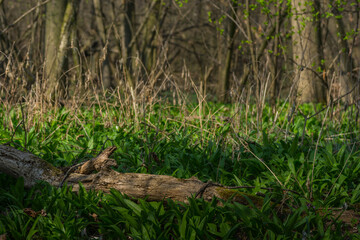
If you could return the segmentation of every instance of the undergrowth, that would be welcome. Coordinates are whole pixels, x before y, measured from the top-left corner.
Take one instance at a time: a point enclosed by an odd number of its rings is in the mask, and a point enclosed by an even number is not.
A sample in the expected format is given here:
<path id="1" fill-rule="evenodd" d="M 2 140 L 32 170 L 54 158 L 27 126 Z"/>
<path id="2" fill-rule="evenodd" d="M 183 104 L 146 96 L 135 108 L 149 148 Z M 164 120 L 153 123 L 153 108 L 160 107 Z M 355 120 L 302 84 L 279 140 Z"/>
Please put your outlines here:
<path id="1" fill-rule="evenodd" d="M 210 203 L 201 199 L 190 198 L 187 204 L 168 200 L 160 202 L 149 202 L 144 199 L 133 200 L 115 191 L 105 194 L 82 190 L 76 195 L 67 185 L 59 189 L 40 183 L 32 189 L 24 189 L 23 179 L 16 180 L 0 174 L 0 236 L 5 233 L 12 239 L 96 239 L 100 236 L 104 239 L 347 239 L 356 238 L 360 226 L 357 218 L 346 222 L 340 215 L 346 213 L 359 214 L 360 198 L 360 181 L 359 177 L 360 163 L 359 123 L 355 119 L 354 110 L 310 105 L 303 105 L 297 108 L 284 103 L 278 104 L 276 114 L 268 105 L 264 108 L 261 122 L 256 121 L 256 106 L 250 106 L 246 115 L 239 105 L 218 105 L 210 102 L 201 107 L 189 104 L 181 107 L 169 104 L 154 104 L 151 108 L 140 106 L 137 110 L 131 109 L 127 112 L 115 103 L 107 105 L 93 105 L 85 107 L 51 109 L 40 114 L 26 106 L 8 107 L 4 105 L 0 110 L 0 144 L 9 144 L 21 150 L 26 149 L 58 167 L 67 166 L 92 158 L 107 147 L 115 145 L 118 149 L 112 156 L 118 163 L 117 171 L 171 175 L 178 178 L 188 178 L 195 176 L 205 182 L 210 180 L 229 186 L 244 186 L 241 191 L 262 196 L 265 200 L 261 209 L 253 207 L 250 199 L 247 206 L 214 198 Z M 271 201 L 284 205 L 288 210 L 280 211 L 272 207 Z M 333 210 L 341 214 L 334 217 Z"/>

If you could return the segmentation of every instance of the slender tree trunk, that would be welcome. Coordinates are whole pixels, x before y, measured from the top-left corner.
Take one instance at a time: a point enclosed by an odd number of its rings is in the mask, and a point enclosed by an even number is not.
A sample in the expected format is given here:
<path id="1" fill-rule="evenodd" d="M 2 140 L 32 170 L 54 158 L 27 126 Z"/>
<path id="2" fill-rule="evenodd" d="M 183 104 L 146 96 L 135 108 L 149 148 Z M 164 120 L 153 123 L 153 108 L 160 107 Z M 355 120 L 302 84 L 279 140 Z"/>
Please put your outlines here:
<path id="1" fill-rule="evenodd" d="M 75 72 L 77 73 L 72 76 L 74 77 L 73 82 L 76 87 L 76 91 L 74 92 L 82 94 L 85 93 L 84 82 L 83 75 L 82 77 L 83 68 L 82 64 L 81 57 L 79 54 L 79 48 L 80 50 L 78 35 L 77 29 L 74 27 L 72 27 L 71 32 L 71 36 L 72 54 L 74 67 L 76 67 Z"/>
<path id="2" fill-rule="evenodd" d="M 232 19 L 228 20 L 230 21 L 228 25 L 228 33 L 226 36 L 225 55 L 221 54 L 219 55 L 224 57 L 224 58 L 222 62 L 219 67 L 220 67 L 219 74 L 219 85 L 218 98 L 223 102 L 229 102 L 230 100 L 230 96 L 229 92 L 230 88 L 230 75 L 232 59 L 233 55 L 234 43 L 234 38 L 236 30 L 236 23 L 234 22 L 236 18 L 235 16 L 237 9 L 236 4 L 237 6 L 236 1 L 233 1 L 230 9 L 231 13 Z"/>
<path id="3" fill-rule="evenodd" d="M 133 23 L 135 22 L 135 0 L 122 0 L 123 12 L 121 16 L 121 21 L 122 23 L 120 31 L 121 37 L 121 52 L 123 63 L 123 67 L 126 81 L 129 87 L 133 90 L 135 89 L 136 81 L 134 71 L 135 73 L 135 51 L 134 51 L 136 44 L 129 45 L 133 38 L 134 27 Z"/>
<path id="4" fill-rule="evenodd" d="M 261 45 L 257 50 L 256 55 L 255 62 L 259 62 L 263 56 L 267 47 L 269 44 L 271 40 L 271 36 L 273 36 L 276 30 L 277 26 L 277 24 L 276 24 L 272 26 L 272 27 L 266 34 L 262 41 Z M 252 69 L 249 67 L 245 65 L 244 67 L 244 71 L 240 80 L 240 89 L 244 88 L 247 84 L 248 78 L 250 74 Z M 287 13 L 285 10 L 281 15 L 279 21 L 279 28 L 287 15 Z"/>
<path id="5" fill-rule="evenodd" d="M 250 15 L 249 15 L 246 19 L 246 26 L 249 44 L 249 47 L 251 59 L 251 63 L 253 75 L 253 77 L 255 81 L 255 94 L 257 109 L 257 128 L 259 133 L 261 132 L 262 128 L 262 115 L 263 111 L 262 100 L 262 83 L 259 75 L 258 60 L 256 56 L 255 45 L 251 28 Z M 246 0 L 246 11 L 250 14 L 250 1 Z"/>
<path id="6" fill-rule="evenodd" d="M 110 63 L 108 57 L 109 57 L 107 53 L 106 32 L 102 15 L 101 4 L 100 0 L 93 0 L 95 12 L 95 15 L 96 23 L 101 42 L 101 46 L 102 50 L 99 61 L 100 79 L 101 79 L 103 88 L 106 89 L 110 88 L 112 83 L 111 82 L 111 74 Z"/>
<path id="7" fill-rule="evenodd" d="M 349 45 L 347 39 L 346 41 L 346 36 L 345 25 L 343 21 L 342 17 L 336 17 L 341 15 L 337 8 L 335 3 L 332 1 L 329 2 L 333 6 L 332 11 L 335 16 L 336 22 L 336 27 L 338 35 L 338 41 L 342 52 L 340 53 L 338 70 L 339 74 L 339 81 L 340 85 L 339 96 L 346 95 L 343 100 L 349 104 L 354 102 L 355 98 L 359 96 L 359 87 L 356 86 L 356 82 L 353 77 L 352 73 L 354 66 L 354 60 L 351 55 Z"/>
<path id="8" fill-rule="evenodd" d="M 154 0 L 150 6 L 149 10 L 150 12 L 148 17 L 143 21 L 146 21 L 144 32 L 144 36 L 142 50 L 142 61 L 148 74 L 150 73 L 156 64 L 157 58 L 157 36 L 160 30 L 160 18 L 162 13 L 161 10 L 161 0 Z"/>
<path id="9" fill-rule="evenodd" d="M 36 43 L 36 38 L 38 26 L 38 21 L 40 17 L 40 7 L 39 7 L 35 10 L 35 12 L 33 15 L 31 25 L 31 35 L 28 53 L 28 60 L 25 67 L 30 70 L 29 73 L 32 72 L 36 72 L 34 68 L 38 65 L 34 63 L 38 63 L 35 58 Z M 35 83 L 35 77 L 30 75 L 31 74 L 27 74 L 27 90 L 30 90 L 31 86 Z M 38 7 L 39 6 L 40 4 L 40 0 L 37 0 Z"/>
<path id="10" fill-rule="evenodd" d="M 279 46 L 278 48 L 279 43 L 280 35 L 279 37 L 280 29 L 280 14 L 282 7 L 282 5 L 278 3 L 278 5 L 276 9 L 279 14 L 276 17 L 276 25 L 274 42 L 272 63 L 271 66 L 271 77 L 270 98 L 270 104 L 273 108 L 273 112 L 275 112 L 276 102 L 277 97 L 279 90 L 278 81 L 279 75 L 278 77 L 278 72 Z"/>
<path id="11" fill-rule="evenodd" d="M 7 55 L 9 54 L 11 47 L 11 41 L 8 39 L 6 34 L 0 33 L 0 48 L 4 53 L 5 54 L 0 54 L 0 72 L 2 72 L 2 73 L 6 72 L 7 65 L 6 56 Z M 5 15 L 4 1 L 2 0 L 0 0 L 0 27 L 1 29 L 5 29 L 8 25 Z M 3 82 L 7 85 L 8 84 L 7 77 L 6 75 L 4 78 L 5 82 Z"/>
<path id="12" fill-rule="evenodd" d="M 294 32 L 292 36 L 293 58 L 296 70 L 295 73 L 295 80 L 298 84 L 297 97 L 297 102 L 301 103 L 310 102 L 326 102 L 326 81 L 321 78 L 322 74 L 317 74 L 319 68 L 323 69 L 321 64 L 323 57 L 321 42 L 321 37 L 320 20 L 313 16 L 319 11 L 319 0 L 307 2 L 304 0 L 292 0 L 293 7 L 295 11 L 292 16 L 291 21 Z M 311 10 L 315 8 L 315 12 Z"/>

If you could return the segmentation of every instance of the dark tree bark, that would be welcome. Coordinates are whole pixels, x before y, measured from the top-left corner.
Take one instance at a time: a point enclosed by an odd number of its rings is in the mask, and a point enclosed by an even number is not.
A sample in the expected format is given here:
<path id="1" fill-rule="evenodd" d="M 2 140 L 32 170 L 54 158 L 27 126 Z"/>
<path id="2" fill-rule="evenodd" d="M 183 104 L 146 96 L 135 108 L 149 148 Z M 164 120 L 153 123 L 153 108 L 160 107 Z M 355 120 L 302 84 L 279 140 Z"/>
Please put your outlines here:
<path id="1" fill-rule="evenodd" d="M 295 80 L 298 84 L 297 97 L 297 103 L 316 102 L 326 102 L 326 80 L 321 78 L 322 74 L 317 74 L 319 66 L 324 70 L 323 63 L 322 65 L 323 56 L 321 38 L 320 20 L 315 17 L 314 16 L 316 12 L 320 11 L 320 4 L 319 0 L 315 0 L 307 3 L 305 0 L 293 0 L 293 7 L 295 10 L 291 19 L 292 26 L 294 30 L 292 37 L 293 56 L 293 60 L 295 64 Z"/>
<path id="2" fill-rule="evenodd" d="M 136 80 L 134 72 L 135 72 L 135 49 L 136 45 L 135 43 L 136 39 L 133 40 L 134 27 L 135 17 L 135 0 L 122 0 L 122 4 L 123 8 L 121 16 L 121 20 L 122 24 L 120 29 L 121 39 L 121 51 L 123 67 L 127 84 L 131 89 L 133 91 L 136 85 Z"/>
<path id="3" fill-rule="evenodd" d="M 231 13 L 230 12 L 231 18 L 228 24 L 228 33 L 225 39 L 225 54 L 221 53 L 219 54 L 222 58 L 221 64 L 219 66 L 219 78 L 218 83 L 219 87 L 218 92 L 218 98 L 223 102 L 230 102 L 230 93 L 229 95 L 230 87 L 230 75 L 233 55 L 234 47 L 234 43 L 235 39 L 234 38 L 236 31 L 236 27 L 235 18 L 236 20 L 237 5 L 236 1 L 233 1 L 230 9 Z M 220 45 L 223 43 L 219 43 Z"/>
<path id="4" fill-rule="evenodd" d="M 271 77 L 270 98 L 270 104 L 272 107 L 274 112 L 275 110 L 277 97 L 279 92 L 280 92 L 279 85 L 279 80 L 278 82 L 280 72 L 278 67 L 279 53 L 280 27 L 281 17 L 282 5 L 280 3 L 276 8 L 276 9 L 279 14 L 276 16 L 275 21 L 275 31 L 274 42 L 272 58 L 270 56 L 271 62 L 271 67 L 270 65 L 271 73 Z"/>
<path id="5" fill-rule="evenodd" d="M 110 66 L 109 57 L 107 53 L 107 45 L 106 32 L 105 28 L 102 14 L 101 1 L 99 0 L 93 0 L 95 15 L 96 24 L 101 43 L 101 54 L 99 59 L 98 60 L 99 67 L 100 73 L 100 77 L 102 84 L 103 88 L 106 89 L 110 88 L 112 84 L 111 81 L 111 70 Z"/>
<path id="6" fill-rule="evenodd" d="M 332 11 L 335 16 L 336 24 L 336 28 L 338 35 L 338 42 L 341 48 L 340 52 L 338 69 L 339 77 L 339 86 L 340 84 L 339 95 L 341 96 L 345 95 L 344 101 L 349 104 L 353 103 L 359 95 L 359 87 L 356 82 L 353 75 L 354 64 L 354 60 L 350 51 L 349 45 L 346 39 L 346 28 L 341 14 L 333 1 L 328 2 L 333 6 Z"/>
<path id="7" fill-rule="evenodd" d="M 145 69 L 148 74 L 153 70 L 156 64 L 157 58 L 157 52 L 159 48 L 157 42 L 157 37 L 159 33 L 160 29 L 160 24 L 162 12 L 162 6 L 160 0 L 153 0 L 148 10 L 149 12 L 147 18 L 144 19 L 145 23 L 144 29 L 143 46 L 141 47 L 142 55 L 142 61 L 144 65 Z"/>

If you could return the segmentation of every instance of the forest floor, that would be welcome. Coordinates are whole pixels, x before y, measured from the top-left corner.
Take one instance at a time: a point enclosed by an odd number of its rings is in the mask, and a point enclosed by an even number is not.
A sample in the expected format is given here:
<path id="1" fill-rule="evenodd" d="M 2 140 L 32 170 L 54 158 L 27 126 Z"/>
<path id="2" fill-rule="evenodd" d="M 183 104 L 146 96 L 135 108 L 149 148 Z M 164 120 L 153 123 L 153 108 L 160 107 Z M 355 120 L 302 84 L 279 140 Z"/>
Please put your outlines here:
<path id="1" fill-rule="evenodd" d="M 228 200 L 216 199 L 209 201 L 194 196 L 185 203 L 167 199 L 156 203 L 143 199 L 133 199 L 114 190 L 108 194 L 81 189 L 75 194 L 66 184 L 60 189 L 41 182 L 31 189 L 24 188 L 24 179 L 14 179 L 0 173 L 0 239 L 195 239 L 355 239 L 359 236 L 360 224 L 359 218 L 360 208 L 360 127 L 356 107 L 328 106 L 306 104 L 295 108 L 286 103 L 279 103 L 275 109 L 264 105 L 261 117 L 255 105 L 247 106 L 239 104 L 218 104 L 212 103 L 177 105 L 166 103 L 157 103 L 151 106 L 125 107 L 114 102 L 73 108 L 67 107 L 38 111 L 34 108 L 15 106 L 2 106 L 0 110 L 0 144 L 8 144 L 20 150 L 29 151 L 57 167 L 65 167 L 93 158 L 108 146 L 118 147 L 111 157 L 119 164 L 114 170 L 121 172 L 141 173 L 173 176 L 177 178 L 190 178 L 194 176 L 204 182 L 210 181 L 227 186 L 241 186 L 241 192 L 263 197 L 262 207 L 256 207 L 251 200 L 245 205 Z"/>

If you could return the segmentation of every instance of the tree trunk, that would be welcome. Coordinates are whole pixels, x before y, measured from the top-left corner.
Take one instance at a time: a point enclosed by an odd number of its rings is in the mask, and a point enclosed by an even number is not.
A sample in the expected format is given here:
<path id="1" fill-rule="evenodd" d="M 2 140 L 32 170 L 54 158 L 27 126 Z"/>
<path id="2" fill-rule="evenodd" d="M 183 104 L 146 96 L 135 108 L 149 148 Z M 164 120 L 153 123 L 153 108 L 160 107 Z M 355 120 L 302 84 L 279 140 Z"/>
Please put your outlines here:
<path id="1" fill-rule="evenodd" d="M 29 23 L 31 26 L 31 34 L 29 47 L 28 54 L 29 56 L 25 66 L 28 70 L 29 74 L 25 75 L 28 77 L 26 78 L 27 84 L 26 89 L 29 91 L 36 80 L 34 76 L 32 76 L 31 72 L 35 72 L 36 65 L 37 67 L 38 65 L 36 59 L 39 56 L 35 56 L 34 52 L 36 51 L 36 45 L 37 47 L 36 40 L 40 40 L 35 38 L 38 34 L 39 23 L 40 15 L 40 0 L 37 0 L 37 4 L 38 6 L 35 11 L 35 12 L 32 17 L 32 21 Z"/>
<path id="2" fill-rule="evenodd" d="M 272 60 L 270 55 L 271 63 L 270 67 L 271 71 L 271 77 L 270 98 L 270 106 L 272 107 L 273 111 L 274 112 L 275 112 L 277 96 L 280 91 L 278 84 L 279 75 L 278 77 L 278 75 L 280 72 L 278 68 L 279 50 L 279 46 L 280 35 L 279 37 L 280 31 L 280 22 L 281 20 L 280 13 L 282 9 L 282 4 L 278 4 L 276 8 L 277 12 L 279 13 L 275 18 L 275 22 L 276 26 L 274 40 L 273 52 L 272 56 L 273 56 Z"/>
<path id="3" fill-rule="evenodd" d="M 61 27 L 66 6 L 66 1 L 50 1 L 46 6 L 46 12 L 45 35 L 45 72 L 47 80 L 47 88 L 46 92 L 48 100 L 54 100 L 55 88 L 58 83 L 57 77 L 55 76 L 56 66 L 54 66 L 56 61 L 58 48 L 60 40 Z"/>
<path id="4" fill-rule="evenodd" d="M 341 47 L 341 51 L 339 59 L 339 64 L 338 68 L 339 76 L 339 83 L 340 87 L 339 92 L 339 96 L 346 95 L 343 99 L 346 103 L 350 104 L 354 102 L 359 95 L 359 87 L 356 86 L 356 82 L 352 74 L 354 66 L 354 61 L 350 52 L 349 44 L 346 39 L 346 34 L 345 25 L 341 16 L 341 14 L 335 5 L 337 4 L 330 0 L 330 4 L 334 7 L 332 7 L 332 11 L 335 16 L 336 22 L 336 27 L 338 35 L 338 42 Z"/>
<path id="5" fill-rule="evenodd" d="M 296 71 L 295 72 L 295 80 L 298 84 L 297 97 L 297 102 L 301 103 L 310 102 L 326 102 L 326 81 L 320 77 L 323 74 L 317 74 L 320 67 L 322 72 L 324 70 L 321 63 L 323 59 L 321 37 L 320 20 L 312 16 L 319 11 L 319 0 L 307 2 L 304 0 L 293 0 L 292 3 L 295 10 L 291 19 L 291 23 L 294 30 L 292 37 L 293 56 L 293 60 L 295 64 Z M 315 12 L 312 11 L 312 6 L 315 10 Z"/>
<path id="6" fill-rule="evenodd" d="M 81 59 L 81 57 L 79 54 L 78 49 L 80 49 L 77 29 L 73 27 L 71 30 L 71 36 L 70 36 L 72 48 L 72 53 L 73 65 L 76 67 L 72 82 L 73 82 L 76 88 L 75 94 L 82 94 L 86 91 L 84 85 L 84 80 L 82 72 L 83 72 L 83 67 Z"/>
<path id="7" fill-rule="evenodd" d="M 106 36 L 106 32 L 103 20 L 100 0 L 93 0 L 95 12 L 95 18 L 99 36 L 100 36 L 102 52 L 101 51 L 100 59 L 98 60 L 100 75 L 100 79 L 102 83 L 103 89 L 107 89 L 111 87 L 111 74 L 110 63 L 108 58 L 107 49 Z"/>
<path id="8" fill-rule="evenodd" d="M 64 95 L 65 88 L 64 83 L 61 79 L 66 59 L 66 52 L 67 50 L 71 32 L 71 28 L 74 22 L 76 10 L 78 4 L 78 0 L 69 0 L 67 1 L 51 1 L 47 4 L 46 13 L 46 22 L 45 45 L 45 71 L 47 79 L 47 88 L 45 93 L 47 98 L 50 102 L 56 102 L 61 99 Z"/>
<path id="9" fill-rule="evenodd" d="M 150 15 L 143 21 L 146 21 L 145 26 L 144 32 L 144 36 L 142 50 L 142 61 L 145 67 L 147 74 L 150 74 L 156 64 L 157 58 L 157 35 L 159 34 L 160 28 L 161 6 L 161 0 L 154 0 L 151 4 L 148 10 Z"/>
<path id="10" fill-rule="evenodd" d="M 221 102 L 229 102 L 230 100 L 230 96 L 229 92 L 230 88 L 230 75 L 232 58 L 233 54 L 234 44 L 234 38 L 236 30 L 235 16 L 237 9 L 236 5 L 237 5 L 236 1 L 233 1 L 230 11 L 231 11 L 231 15 L 232 19 L 228 20 L 230 21 L 228 25 L 228 33 L 225 40 L 226 41 L 225 46 L 225 54 L 220 53 L 219 55 L 223 57 L 225 57 L 224 58 L 219 66 L 219 83 L 218 98 L 219 98 Z"/>
<path id="11" fill-rule="evenodd" d="M 131 89 L 132 92 L 135 89 L 136 81 L 134 74 L 135 68 L 135 63 L 134 55 L 135 44 L 129 44 L 132 42 L 134 29 L 133 30 L 134 25 L 133 24 L 135 20 L 135 0 L 122 0 L 123 12 L 121 16 L 121 21 L 122 23 L 120 31 L 121 37 L 121 52 L 122 56 L 124 73 L 126 82 Z"/>
<path id="12" fill-rule="evenodd" d="M 271 36 L 273 36 L 277 28 L 280 27 L 287 15 L 287 13 L 288 12 L 284 11 L 279 18 L 279 22 L 273 25 L 270 30 L 266 33 L 265 37 L 263 38 L 260 46 L 257 50 L 255 61 L 255 62 L 259 62 L 265 53 L 265 51 L 271 40 L 272 39 Z M 248 78 L 251 72 L 250 66 L 244 65 L 244 71 L 241 77 L 240 82 L 240 89 L 244 88 L 247 84 Z"/>

